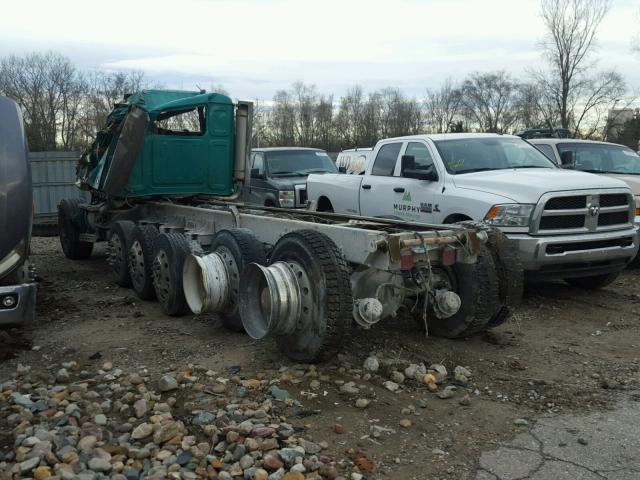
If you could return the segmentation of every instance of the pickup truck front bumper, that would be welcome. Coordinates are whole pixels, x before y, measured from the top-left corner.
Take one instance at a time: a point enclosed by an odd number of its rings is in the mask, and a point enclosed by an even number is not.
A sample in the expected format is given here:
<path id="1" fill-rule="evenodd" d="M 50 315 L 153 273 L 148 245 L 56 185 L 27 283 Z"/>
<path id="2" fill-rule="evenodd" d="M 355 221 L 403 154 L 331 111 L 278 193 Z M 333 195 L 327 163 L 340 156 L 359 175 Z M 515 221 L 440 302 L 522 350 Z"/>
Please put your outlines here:
<path id="1" fill-rule="evenodd" d="M 525 277 L 529 280 L 546 280 L 589 276 L 609 273 L 622 270 L 635 256 L 638 251 L 639 243 L 638 227 L 635 226 L 626 230 L 574 235 L 534 236 L 526 234 L 514 234 L 506 233 L 506 235 L 518 249 L 525 272 Z"/>
<path id="2" fill-rule="evenodd" d="M 0 327 L 23 325 L 33 320 L 35 316 L 36 294 L 36 283 L 26 283 L 24 284 L 5 286 L 0 286 Z M 13 301 L 13 305 L 6 307 L 3 300 L 9 296 Z"/>

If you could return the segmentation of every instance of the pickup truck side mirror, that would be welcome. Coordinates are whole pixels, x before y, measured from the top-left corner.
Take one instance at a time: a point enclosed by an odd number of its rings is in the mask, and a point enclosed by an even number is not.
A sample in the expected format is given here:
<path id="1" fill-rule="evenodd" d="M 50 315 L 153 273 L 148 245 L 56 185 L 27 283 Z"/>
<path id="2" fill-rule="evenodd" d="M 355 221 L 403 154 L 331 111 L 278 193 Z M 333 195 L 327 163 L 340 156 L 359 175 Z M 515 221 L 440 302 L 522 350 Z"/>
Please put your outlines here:
<path id="1" fill-rule="evenodd" d="M 346 167 L 344 166 L 339 166 L 338 168 L 338 172 L 343 174 L 346 173 L 347 173 Z"/>
<path id="2" fill-rule="evenodd" d="M 264 173 L 260 173 L 260 170 L 257 168 L 252 168 L 251 171 L 251 178 L 261 179 L 265 179 L 265 175 Z"/>
<path id="3" fill-rule="evenodd" d="M 438 181 L 438 176 L 432 164 L 427 168 L 421 168 L 419 169 L 415 168 L 415 157 L 412 155 L 403 155 L 401 158 L 401 176 L 408 178 L 430 181 Z"/>
<path id="4" fill-rule="evenodd" d="M 572 151 L 563 151 L 560 156 L 561 160 L 561 164 L 560 167 L 564 169 L 572 169 L 575 167 L 575 163 L 574 152 Z"/>

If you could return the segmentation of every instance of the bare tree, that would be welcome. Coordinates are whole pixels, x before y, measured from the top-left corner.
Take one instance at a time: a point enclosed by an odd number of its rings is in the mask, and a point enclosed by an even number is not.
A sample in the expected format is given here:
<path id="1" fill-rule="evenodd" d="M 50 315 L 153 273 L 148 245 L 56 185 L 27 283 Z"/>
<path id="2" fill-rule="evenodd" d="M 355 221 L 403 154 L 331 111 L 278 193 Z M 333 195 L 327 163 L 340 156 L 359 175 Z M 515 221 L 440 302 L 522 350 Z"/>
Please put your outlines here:
<path id="1" fill-rule="evenodd" d="M 558 111 L 555 103 L 553 99 L 545 89 L 538 83 L 522 83 L 519 86 L 515 104 L 517 119 L 517 123 L 523 128 L 554 128 L 558 123 Z"/>
<path id="2" fill-rule="evenodd" d="M 462 91 L 456 86 L 451 78 L 447 78 L 437 90 L 428 90 L 424 102 L 426 109 L 426 122 L 431 131 L 435 133 L 447 133 L 450 129 L 461 110 Z"/>
<path id="3" fill-rule="evenodd" d="M 475 72 L 469 75 L 462 85 L 462 104 L 466 115 L 482 132 L 503 132 L 509 129 L 517 119 L 515 107 L 518 84 L 510 75 L 503 71 L 483 73 Z"/>
<path id="4" fill-rule="evenodd" d="M 295 121 L 295 111 L 294 102 L 289 92 L 285 90 L 281 90 L 275 93 L 273 100 L 273 107 L 269 117 L 268 126 L 269 124 L 269 138 L 268 142 L 270 145 L 287 146 L 291 146 L 295 145 L 296 130 Z"/>
<path id="5" fill-rule="evenodd" d="M 583 117 L 580 113 L 575 112 L 577 103 L 581 101 L 584 91 L 593 86 L 587 71 L 594 68 L 590 58 L 594 48 L 597 30 L 608 11 L 610 6 L 610 0 L 543 0 L 541 6 L 541 14 L 547 33 L 543 43 L 544 53 L 549 63 L 549 71 L 538 75 L 539 82 L 554 98 L 562 127 L 576 130 L 580 122 L 576 122 L 574 116 Z"/>
<path id="6" fill-rule="evenodd" d="M 98 130 L 104 126 L 107 117 L 115 104 L 123 101 L 125 95 L 138 92 L 149 86 L 142 71 L 116 72 L 92 71 L 87 76 L 86 98 L 84 108 L 84 118 L 83 131 L 86 141 L 90 142 Z"/>
<path id="7" fill-rule="evenodd" d="M 82 94 L 81 79 L 72 63 L 69 59 L 53 52 L 46 53 L 34 53 L 19 57 L 13 55 L 0 60 L 0 92 L 16 100 L 23 110 L 26 131 L 31 150 L 40 150 L 55 149 L 60 139 L 67 146 L 73 146 L 71 139 L 75 138 L 74 130 L 77 128 L 78 96 Z"/>

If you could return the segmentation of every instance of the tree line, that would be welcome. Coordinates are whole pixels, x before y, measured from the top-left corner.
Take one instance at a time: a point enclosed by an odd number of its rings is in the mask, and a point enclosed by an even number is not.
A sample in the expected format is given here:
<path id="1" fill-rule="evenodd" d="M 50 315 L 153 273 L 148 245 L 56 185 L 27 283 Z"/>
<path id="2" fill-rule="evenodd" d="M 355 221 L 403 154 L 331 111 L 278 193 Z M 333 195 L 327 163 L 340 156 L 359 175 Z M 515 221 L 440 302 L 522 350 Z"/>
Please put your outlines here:
<path id="1" fill-rule="evenodd" d="M 309 146 L 335 151 L 345 148 L 374 145 L 378 139 L 420 133 L 479 131 L 484 132 L 511 133 L 521 129 L 561 127 L 570 130 L 573 136 L 585 138 L 606 138 L 611 109 L 622 109 L 630 103 L 624 78 L 615 71 L 599 71 L 594 53 L 597 29 L 610 7 L 609 0 L 542 0 L 540 13 L 547 32 L 540 45 L 545 62 L 544 68 L 527 72 L 523 79 L 504 71 L 472 72 L 462 79 L 447 79 L 435 88 L 427 89 L 421 97 L 409 96 L 393 86 L 369 92 L 358 85 L 351 86 L 341 97 L 320 93 L 315 85 L 299 82 L 277 92 L 271 101 L 255 101 L 253 140 L 255 146 Z M 0 58 L 0 93 L 15 99 L 21 105 L 31 150 L 77 150 L 89 145 L 115 103 L 122 100 L 123 95 L 151 86 L 143 72 L 80 71 L 67 57 L 55 52 L 48 52 Z M 214 91 L 226 93 L 223 87 L 213 87 Z"/>

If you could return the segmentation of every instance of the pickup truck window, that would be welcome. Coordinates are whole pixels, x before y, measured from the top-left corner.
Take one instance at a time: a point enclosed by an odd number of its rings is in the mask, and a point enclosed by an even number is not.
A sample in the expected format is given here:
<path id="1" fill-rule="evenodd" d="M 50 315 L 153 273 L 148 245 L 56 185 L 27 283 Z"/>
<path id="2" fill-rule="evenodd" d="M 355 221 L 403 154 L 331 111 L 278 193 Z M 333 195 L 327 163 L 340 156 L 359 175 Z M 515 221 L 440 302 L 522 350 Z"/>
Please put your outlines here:
<path id="1" fill-rule="evenodd" d="M 607 173 L 640 175 L 640 156 L 628 147 L 613 145 L 593 143 L 559 143 L 557 146 L 560 153 L 566 151 L 570 151 L 574 152 L 574 169 L 577 170 L 595 173 Z"/>
<path id="2" fill-rule="evenodd" d="M 415 159 L 415 169 L 427 169 L 433 165 L 433 160 L 428 148 L 425 144 L 417 142 L 410 142 L 406 148 L 405 155 L 413 155 Z"/>
<path id="3" fill-rule="evenodd" d="M 403 143 L 391 143 L 382 146 L 378 152 L 372 168 L 371 175 L 384 176 L 393 176 L 394 171 L 402 144 Z"/>
<path id="4" fill-rule="evenodd" d="M 337 167 L 326 152 L 314 150 L 283 150 L 279 151 L 270 151 L 266 152 L 266 160 L 267 170 L 271 176 L 305 176 L 312 173 L 338 173 Z"/>
<path id="5" fill-rule="evenodd" d="M 254 156 L 253 160 L 252 169 L 257 169 L 260 175 L 264 174 L 264 158 L 262 153 L 255 153 Z"/>
<path id="6" fill-rule="evenodd" d="M 546 157 L 555 162 L 555 158 L 553 150 L 553 148 L 551 145 L 543 144 L 535 144 L 534 146 L 540 150 Z"/>
<path id="7" fill-rule="evenodd" d="M 461 174 L 492 170 L 519 168 L 557 168 L 555 164 L 537 149 L 525 141 L 518 138 L 500 137 L 479 137 L 450 140 L 440 140 L 434 142 L 442 158 L 448 172 L 452 174 Z"/>

